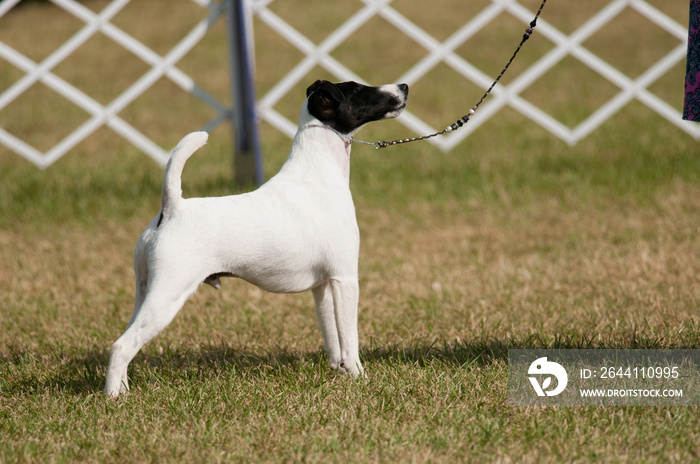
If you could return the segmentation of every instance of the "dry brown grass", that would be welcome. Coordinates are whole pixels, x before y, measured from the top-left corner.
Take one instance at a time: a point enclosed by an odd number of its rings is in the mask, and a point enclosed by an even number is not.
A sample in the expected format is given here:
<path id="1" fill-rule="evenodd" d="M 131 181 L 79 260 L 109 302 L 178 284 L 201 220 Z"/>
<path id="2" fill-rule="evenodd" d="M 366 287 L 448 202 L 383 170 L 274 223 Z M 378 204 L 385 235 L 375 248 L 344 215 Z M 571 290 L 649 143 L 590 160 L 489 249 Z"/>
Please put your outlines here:
<path id="1" fill-rule="evenodd" d="M 446 210 L 426 204 L 414 205 L 409 218 L 403 213 L 371 208 L 360 209 L 363 238 L 361 265 L 362 292 L 361 309 L 363 338 L 389 344 L 424 338 L 453 339 L 485 334 L 503 340 L 539 334 L 571 333 L 598 343 L 625 345 L 640 331 L 669 345 L 683 345 L 683 331 L 698 324 L 697 304 L 700 291 L 697 216 L 700 206 L 698 189 L 680 184 L 649 208 L 631 208 L 613 203 L 603 210 L 587 207 L 571 209 L 554 199 L 542 198 L 542 203 L 523 210 L 496 209 L 460 212 L 458 204 Z M 0 346 L 21 346 L 34 349 L 43 343 L 79 341 L 88 331 L 93 343 L 102 342 L 104 336 L 115 336 L 130 314 L 133 288 L 130 251 L 148 216 L 89 227 L 72 224 L 47 228 L 22 227 L 0 232 L 0 280 L 8 307 L 25 307 L 6 321 Z M 248 284 L 227 280 L 221 293 L 205 287 L 196 295 L 165 338 L 179 342 L 183 338 L 194 344 L 233 337 L 244 346 L 275 344 L 306 350 L 318 349 L 319 340 L 309 295 L 276 296 L 263 293 Z"/>
<path id="2" fill-rule="evenodd" d="M 2 148 L 0 154 L 0 461 L 409 462 L 696 462 L 699 424 L 697 408 L 515 408 L 507 406 L 507 349 L 539 347 L 700 348 L 700 152 L 694 140 L 634 102 L 576 147 L 569 147 L 514 111 L 504 110 L 448 155 L 419 144 L 379 152 L 358 147 L 353 151 L 352 185 L 362 234 L 360 322 L 361 349 L 371 381 L 353 383 L 327 374 L 310 294 L 270 295 L 237 280 L 225 280 L 221 292 L 205 286 L 187 303 L 172 325 L 141 352 L 130 369 L 133 392 L 113 402 L 101 397 L 109 344 L 122 332 L 133 307 L 132 249 L 139 233 L 158 210 L 162 170 L 107 129 L 101 129 L 44 173 Z M 163 80 L 120 115 L 166 147 L 212 116 L 211 112 Z M 97 37 L 55 72 L 105 103 L 139 76 L 144 65 Z M 44 149 L 88 117 L 39 87 L 0 113 L 1 127 Z M 576 123 L 611 92 L 610 87 L 567 60 L 537 83 L 525 97 L 569 123 Z M 29 2 L 1 20 L 0 38 L 39 61 L 80 26 L 50 3 Z M 189 2 L 133 2 L 114 22 L 162 53 L 199 18 Z M 464 113 L 481 91 L 441 65 L 411 88 L 411 111 L 437 125 Z M 424 52 L 405 37 L 396 39 L 406 48 L 389 57 L 374 45 L 393 31 L 375 19 L 354 42 L 333 52 L 373 82 L 391 81 Z M 668 37 L 630 13 L 588 45 L 636 73 L 665 46 Z M 229 129 L 218 128 L 207 147 L 189 161 L 182 180 L 186 196 L 237 193 L 231 186 Z M 273 2 L 271 8 L 319 42 L 363 3 L 312 1 L 301 8 L 294 2 Z M 222 59 L 225 31 L 219 26 L 180 65 L 212 94 L 226 101 L 228 62 Z M 504 15 L 456 52 L 489 71 L 496 72 L 522 32 L 514 20 Z M 423 1 L 395 0 L 391 5 L 432 34 L 444 39 L 487 1 L 451 2 L 427 10 Z M 264 93 L 302 56 L 256 20 L 258 87 Z M 607 1 L 550 2 L 543 17 L 570 33 Z M 262 128 L 268 176 L 274 174 L 284 160 L 290 142 L 265 124 Z M 682 69 L 677 66 L 652 87 L 653 92 L 678 107 Z M 306 81 L 330 76 L 316 68 L 276 109 L 295 120 Z M 535 35 L 513 66 L 514 74 L 550 50 L 552 45 Z M 397 122 L 370 125 L 359 135 L 371 140 L 406 134 Z M 683 23 L 687 3 L 652 0 L 653 5 Z M 0 63 L 0 90 L 15 82 L 22 73 Z M 634 53 L 638 31 L 645 31 L 643 53 Z M 107 0 L 83 2 L 97 12 Z M 151 27 L 153 17 L 160 17 L 163 27 Z M 635 32 L 619 37 L 620 26 Z"/>

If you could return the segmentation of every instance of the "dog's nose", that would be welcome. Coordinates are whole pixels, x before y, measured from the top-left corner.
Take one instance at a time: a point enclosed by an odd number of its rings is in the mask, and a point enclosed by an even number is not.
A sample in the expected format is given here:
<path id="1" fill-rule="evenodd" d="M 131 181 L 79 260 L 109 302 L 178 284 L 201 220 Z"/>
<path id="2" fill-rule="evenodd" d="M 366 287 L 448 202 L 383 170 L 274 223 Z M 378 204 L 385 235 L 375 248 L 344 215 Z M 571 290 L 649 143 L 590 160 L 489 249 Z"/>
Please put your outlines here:
<path id="1" fill-rule="evenodd" d="M 403 83 L 402 84 L 398 84 L 398 87 L 407 97 L 409 88 L 407 84 Z"/>

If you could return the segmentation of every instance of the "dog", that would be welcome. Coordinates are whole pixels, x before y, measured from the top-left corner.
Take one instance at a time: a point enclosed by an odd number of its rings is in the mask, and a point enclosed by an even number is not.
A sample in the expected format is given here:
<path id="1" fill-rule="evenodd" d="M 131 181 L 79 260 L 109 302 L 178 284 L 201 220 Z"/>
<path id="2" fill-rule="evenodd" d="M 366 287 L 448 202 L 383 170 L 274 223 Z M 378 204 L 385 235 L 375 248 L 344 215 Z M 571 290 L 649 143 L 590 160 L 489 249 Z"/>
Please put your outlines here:
<path id="1" fill-rule="evenodd" d="M 408 85 L 402 84 L 373 87 L 352 82 L 336 83 L 318 80 L 308 87 L 298 126 L 287 160 L 277 175 L 253 192 L 230 196 L 182 199 L 181 176 L 186 160 L 208 140 L 207 132 L 194 132 L 184 137 L 172 152 L 164 173 L 161 210 L 140 236 L 133 255 L 136 284 L 134 311 L 125 332 L 111 347 L 104 394 L 113 398 L 128 390 L 127 367 L 140 349 L 170 324 L 185 302 L 202 283 L 221 288 L 221 277 L 241 278 L 267 291 L 278 293 L 312 291 L 329 365 L 332 370 L 355 377 L 365 375 L 360 361 L 357 319 L 359 294 L 358 273 L 360 235 L 349 185 L 351 136 L 366 123 L 399 116 L 407 104 Z"/>

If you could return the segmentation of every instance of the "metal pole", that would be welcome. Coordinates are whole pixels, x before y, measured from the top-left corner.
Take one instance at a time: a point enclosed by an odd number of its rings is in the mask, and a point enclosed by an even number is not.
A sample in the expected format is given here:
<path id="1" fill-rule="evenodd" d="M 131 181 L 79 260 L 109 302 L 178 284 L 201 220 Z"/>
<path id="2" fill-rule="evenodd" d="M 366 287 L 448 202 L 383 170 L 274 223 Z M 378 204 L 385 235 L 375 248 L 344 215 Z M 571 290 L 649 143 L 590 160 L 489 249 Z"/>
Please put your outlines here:
<path id="1" fill-rule="evenodd" d="M 257 116 L 255 86 L 253 77 L 252 50 L 248 35 L 249 21 L 245 5 L 245 0 L 227 0 L 228 5 L 228 30 L 229 48 L 231 56 L 231 85 L 233 105 L 231 112 L 232 123 L 234 130 L 234 178 L 237 185 L 242 186 L 254 184 L 261 185 L 264 181 L 264 175 Z"/>

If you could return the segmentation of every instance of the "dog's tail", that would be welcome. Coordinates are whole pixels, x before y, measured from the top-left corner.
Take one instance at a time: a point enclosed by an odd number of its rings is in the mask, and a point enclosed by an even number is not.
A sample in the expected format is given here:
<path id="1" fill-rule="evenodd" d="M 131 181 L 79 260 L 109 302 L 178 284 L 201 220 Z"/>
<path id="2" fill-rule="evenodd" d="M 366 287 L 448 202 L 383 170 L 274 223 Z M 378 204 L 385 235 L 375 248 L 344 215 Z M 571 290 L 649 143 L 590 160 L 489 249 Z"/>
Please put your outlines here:
<path id="1" fill-rule="evenodd" d="M 175 209 L 182 198 L 181 177 L 185 163 L 193 153 L 207 142 L 208 135 L 205 131 L 191 133 L 184 137 L 173 150 L 165 169 L 162 190 L 162 204 L 161 217 L 168 217 L 169 213 Z"/>

